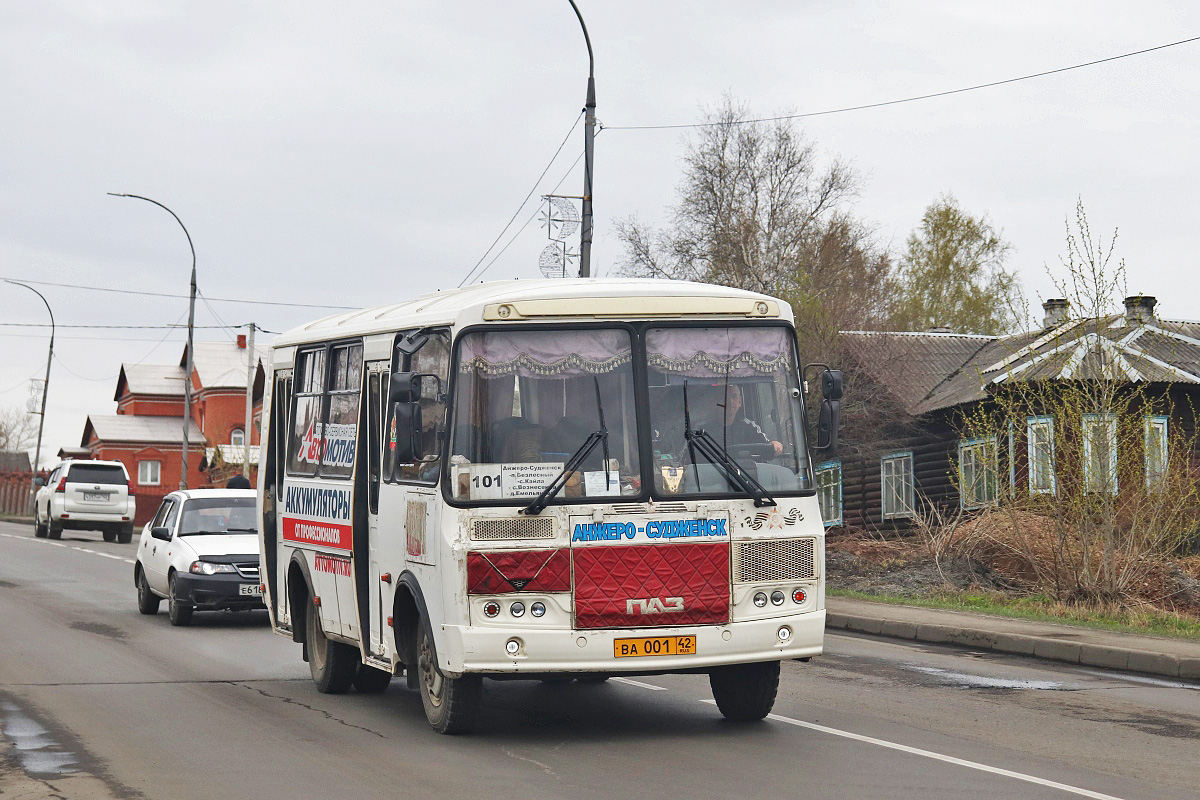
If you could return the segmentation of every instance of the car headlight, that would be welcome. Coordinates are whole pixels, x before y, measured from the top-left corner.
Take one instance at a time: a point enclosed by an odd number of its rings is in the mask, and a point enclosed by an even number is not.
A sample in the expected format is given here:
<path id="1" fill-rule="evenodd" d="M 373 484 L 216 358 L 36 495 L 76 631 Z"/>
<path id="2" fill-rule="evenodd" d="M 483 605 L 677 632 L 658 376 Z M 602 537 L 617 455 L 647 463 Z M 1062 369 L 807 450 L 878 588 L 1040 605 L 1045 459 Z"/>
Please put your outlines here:
<path id="1" fill-rule="evenodd" d="M 189 571 L 194 574 L 211 575 L 221 573 L 236 573 L 235 567 L 231 564 L 196 561 L 191 564 Z"/>

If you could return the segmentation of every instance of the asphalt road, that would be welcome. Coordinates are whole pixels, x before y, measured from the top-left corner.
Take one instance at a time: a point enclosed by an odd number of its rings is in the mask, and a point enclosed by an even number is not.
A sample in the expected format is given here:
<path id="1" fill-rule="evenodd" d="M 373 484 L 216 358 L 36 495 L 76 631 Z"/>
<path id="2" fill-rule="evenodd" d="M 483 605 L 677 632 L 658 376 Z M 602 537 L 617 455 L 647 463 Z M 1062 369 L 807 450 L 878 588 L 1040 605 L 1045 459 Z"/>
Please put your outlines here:
<path id="1" fill-rule="evenodd" d="M 724 723 L 712 704 L 705 676 L 655 676 L 591 686 L 488 681 L 479 728 L 471 737 L 438 737 L 426 725 L 418 696 L 399 679 L 381 696 L 318 694 L 296 644 L 270 633 L 265 614 L 197 614 L 192 628 L 170 628 L 164 611 L 152 619 L 137 614 L 132 576 L 133 545 L 106 544 L 98 534 L 65 531 L 62 542 L 36 540 L 30 527 L 0 522 L 0 728 L 0 796 L 94 798 L 332 798 L 402 796 L 469 798 L 881 798 L 1192 798 L 1200 797 L 1200 686 L 985 653 L 844 635 L 828 635 L 826 655 L 809 663 L 786 662 L 774 717 L 759 724 Z"/>

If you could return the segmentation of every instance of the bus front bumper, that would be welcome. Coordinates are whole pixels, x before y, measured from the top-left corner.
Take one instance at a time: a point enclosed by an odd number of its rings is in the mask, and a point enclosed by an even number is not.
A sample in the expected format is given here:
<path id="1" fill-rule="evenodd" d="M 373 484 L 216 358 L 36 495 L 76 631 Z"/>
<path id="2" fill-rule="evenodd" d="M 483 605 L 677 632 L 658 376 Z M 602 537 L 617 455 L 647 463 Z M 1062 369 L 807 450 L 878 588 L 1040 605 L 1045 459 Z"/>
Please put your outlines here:
<path id="1" fill-rule="evenodd" d="M 589 672 L 605 674 L 644 674 L 677 671 L 701 671 L 709 667 L 744 663 L 812 657 L 822 653 L 826 611 L 822 609 L 797 615 L 741 622 L 727 625 L 624 629 L 574 630 L 479 626 L 442 626 L 437 641 L 439 668 L 453 675 L 468 673 L 504 673 Z M 616 639 L 651 639 L 682 636 L 695 638 L 695 652 L 687 655 L 616 657 Z M 518 643 L 519 653 L 512 657 L 506 648 L 513 639 Z M 779 634 L 783 627 L 788 628 L 786 639 Z"/>

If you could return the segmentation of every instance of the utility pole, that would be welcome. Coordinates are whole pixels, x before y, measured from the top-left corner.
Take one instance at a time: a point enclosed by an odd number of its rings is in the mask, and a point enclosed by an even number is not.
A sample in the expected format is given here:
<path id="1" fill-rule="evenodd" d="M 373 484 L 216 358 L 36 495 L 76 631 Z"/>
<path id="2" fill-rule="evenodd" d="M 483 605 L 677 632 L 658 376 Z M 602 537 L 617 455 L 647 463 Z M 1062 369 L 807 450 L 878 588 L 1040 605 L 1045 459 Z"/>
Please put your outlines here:
<path id="1" fill-rule="evenodd" d="M 249 478 L 250 464 L 251 436 L 253 417 L 253 387 L 256 374 L 257 362 L 254 339 L 256 327 L 254 323 L 249 323 L 247 340 L 248 360 L 246 397 L 245 409 L 244 448 L 243 475 Z"/>
<path id="2" fill-rule="evenodd" d="M 183 421 L 182 450 L 182 467 L 179 489 L 187 489 L 189 442 L 189 428 L 191 421 L 192 387 L 192 374 L 194 367 L 194 313 L 197 290 L 196 271 L 196 258 L 193 244 L 190 235 L 180 219 L 170 208 L 155 200 L 142 196 L 119 193 L 107 193 L 111 196 L 135 198 L 150 202 L 162 208 L 172 215 L 180 225 L 187 238 L 192 257 L 190 288 L 187 351 L 186 356 L 186 371 L 184 383 L 185 407 Z"/>
<path id="3" fill-rule="evenodd" d="M 589 73 L 585 106 L 584 147 L 584 185 L 582 201 L 581 238 L 579 273 L 579 277 L 591 277 L 590 261 L 593 232 L 593 211 L 592 207 L 594 138 L 596 121 L 595 112 L 596 107 L 593 52 L 586 26 L 575 0 L 569 0 L 579 20 L 584 35 L 589 57 Z"/>
<path id="4" fill-rule="evenodd" d="M 33 503 L 37 488 L 36 480 L 39 466 L 48 392 L 48 387 L 53 356 L 54 341 L 56 328 L 53 314 L 48 302 L 40 292 L 25 284 L 13 280 L 5 279 L 9 283 L 26 288 L 38 295 L 46 307 L 50 315 L 52 330 L 50 340 L 45 377 L 43 385 L 37 442 L 33 460 L 30 503 Z"/>

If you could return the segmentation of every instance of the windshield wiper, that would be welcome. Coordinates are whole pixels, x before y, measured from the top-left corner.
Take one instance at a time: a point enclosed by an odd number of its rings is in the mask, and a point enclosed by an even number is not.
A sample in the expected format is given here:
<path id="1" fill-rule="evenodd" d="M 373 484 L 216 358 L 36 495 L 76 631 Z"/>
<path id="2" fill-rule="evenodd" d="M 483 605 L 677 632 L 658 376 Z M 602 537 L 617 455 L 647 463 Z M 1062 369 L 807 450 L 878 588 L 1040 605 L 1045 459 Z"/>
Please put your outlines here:
<path id="1" fill-rule="evenodd" d="M 683 396 L 684 402 L 684 434 L 688 447 L 696 477 L 697 489 L 699 489 L 699 472 L 696 461 L 697 451 L 722 473 L 730 484 L 735 485 L 743 491 L 752 496 L 756 507 L 773 506 L 778 505 L 764 487 L 753 477 L 706 431 L 692 428 L 687 390 L 687 384 L 685 379 Z"/>
<path id="2" fill-rule="evenodd" d="M 244 528 L 239 527 L 235 528 L 230 528 L 226 529 L 225 533 L 257 533 L 259 529 L 255 528 Z"/>
<path id="3" fill-rule="evenodd" d="M 598 379 L 594 377 L 600 428 L 590 433 L 583 443 L 568 460 L 563 469 L 551 483 L 547 485 L 532 503 L 520 512 L 529 515 L 538 515 L 546 506 L 565 486 L 571 474 L 578 469 L 598 444 L 602 444 L 603 464 L 606 492 L 611 484 L 608 439 L 608 431 L 606 427 Z"/>

